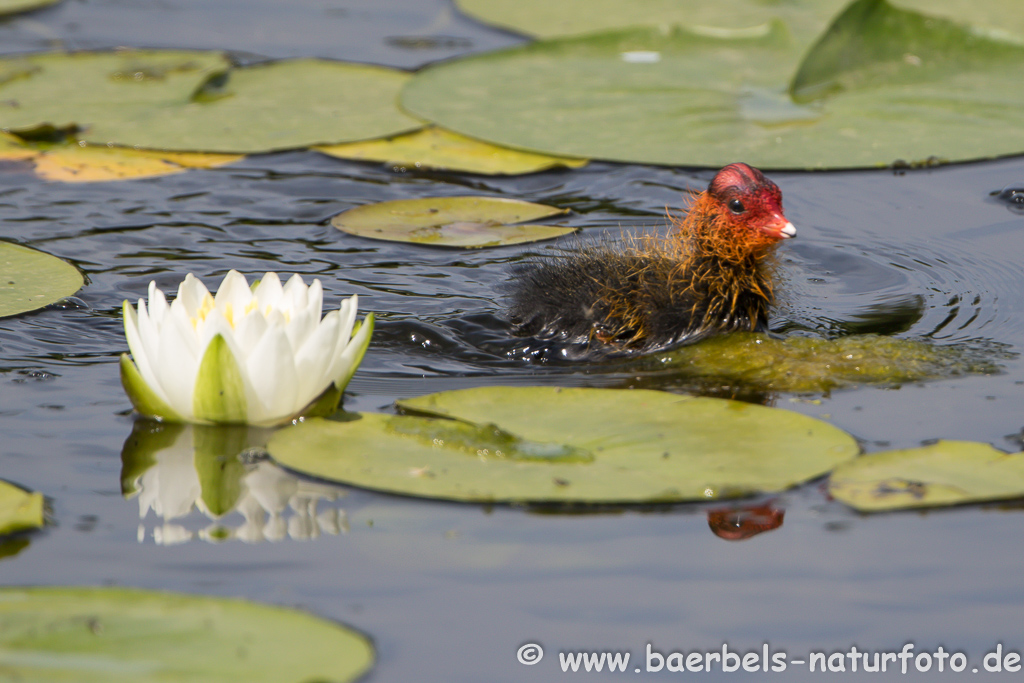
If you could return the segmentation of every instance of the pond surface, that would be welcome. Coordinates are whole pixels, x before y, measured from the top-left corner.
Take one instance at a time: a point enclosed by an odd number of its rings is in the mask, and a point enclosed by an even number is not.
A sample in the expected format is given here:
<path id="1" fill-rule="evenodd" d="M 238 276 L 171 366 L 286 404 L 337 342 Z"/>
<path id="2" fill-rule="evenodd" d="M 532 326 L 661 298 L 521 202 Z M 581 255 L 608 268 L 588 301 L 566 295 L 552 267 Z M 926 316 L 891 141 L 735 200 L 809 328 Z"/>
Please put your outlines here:
<path id="1" fill-rule="evenodd" d="M 252 278 L 268 270 L 321 278 L 329 306 L 354 292 L 379 321 L 374 341 L 344 400 L 349 410 L 390 410 L 394 399 L 461 387 L 494 384 L 686 388 L 677 376 L 624 363 L 539 365 L 517 359 L 502 316 L 501 284 L 511 263 L 572 243 L 565 241 L 479 251 L 444 250 L 360 239 L 330 228 L 331 215 L 368 202 L 464 193 L 514 197 L 574 210 L 567 223 L 582 228 L 584 239 L 664 226 L 664 210 L 707 183 L 710 172 L 594 163 L 585 169 L 512 178 L 409 172 L 298 152 L 253 157 L 224 168 L 149 180 L 77 185 L 43 182 L 16 164 L 0 168 L 0 237 L 66 257 L 88 275 L 88 284 L 69 305 L 0 321 L 0 476 L 49 496 L 53 524 L 0 546 L 0 580 L 7 585 L 119 585 L 227 596 L 300 607 L 358 628 L 375 639 L 379 659 L 367 682 L 559 680 L 558 651 L 628 650 L 639 667 L 648 642 L 659 652 L 772 647 L 796 659 L 812 651 L 897 651 L 911 641 L 920 652 L 941 646 L 966 653 L 973 668 L 996 646 L 1024 651 L 1023 510 L 1015 504 L 862 517 L 828 498 L 820 481 L 753 504 L 781 527 L 738 542 L 708 528 L 729 504 L 578 512 L 451 504 L 407 499 L 298 480 L 265 462 L 246 464 L 242 509 L 217 518 L 190 506 L 198 494 L 174 481 L 177 470 L 164 462 L 140 475 L 132 467 L 132 418 L 118 378 L 117 356 L 125 350 L 120 302 L 144 296 L 150 279 L 169 292 L 190 271 L 213 285 L 232 267 Z M 915 446 L 933 439 L 971 439 L 1019 451 L 1024 422 L 1024 319 L 1024 218 L 988 194 L 1024 180 L 1024 159 L 1012 159 L 923 170 L 773 175 L 800 237 L 781 246 L 783 298 L 772 327 L 828 335 L 873 332 L 972 346 L 998 355 L 1003 372 L 894 387 L 866 387 L 821 394 L 760 396 L 766 402 L 827 420 L 859 438 L 866 451 Z M 116 46 L 225 48 L 263 56 L 315 55 L 409 67 L 466 50 L 497 48 L 516 39 L 462 19 L 443 1 L 163 2 L 85 0 L 0 24 L 3 50 Z M 528 641 L 542 644 L 548 655 L 535 667 L 518 664 L 515 651 Z M 786 671 L 788 681 L 816 678 L 800 667 Z"/>

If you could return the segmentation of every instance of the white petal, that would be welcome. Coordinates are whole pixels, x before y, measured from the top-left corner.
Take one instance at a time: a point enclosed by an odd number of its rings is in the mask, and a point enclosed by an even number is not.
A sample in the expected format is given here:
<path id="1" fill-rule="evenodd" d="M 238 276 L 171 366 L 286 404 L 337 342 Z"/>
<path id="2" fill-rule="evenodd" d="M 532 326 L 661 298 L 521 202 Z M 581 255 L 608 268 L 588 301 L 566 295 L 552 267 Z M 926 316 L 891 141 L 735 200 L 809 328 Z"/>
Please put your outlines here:
<path id="1" fill-rule="evenodd" d="M 314 330 L 319 320 L 319 316 L 315 317 L 306 309 L 293 310 L 289 321 L 285 328 L 290 343 L 294 352 L 301 348 L 308 337 Z"/>
<path id="2" fill-rule="evenodd" d="M 278 327 L 271 327 L 266 332 L 247 360 L 248 375 L 252 383 L 257 404 L 249 406 L 249 424 L 267 424 L 291 416 L 305 405 L 297 394 L 298 384 L 295 363 L 290 344 L 283 329 Z M 308 397 L 307 403 L 315 397 Z"/>
<path id="3" fill-rule="evenodd" d="M 203 283 L 196 277 L 189 273 L 179 287 L 175 302 L 179 302 L 185 308 L 186 317 L 192 317 L 196 316 L 209 292 Z"/>
<path id="4" fill-rule="evenodd" d="M 141 336 L 139 329 L 139 320 L 135 310 L 129 305 L 123 306 L 125 318 L 125 334 L 134 362 L 146 384 L 164 403 L 168 403 L 168 398 L 152 366 L 152 361 L 156 359 L 158 346 L 155 342 L 151 354 Z M 146 309 L 140 305 L 140 309 L 144 314 Z"/>
<path id="5" fill-rule="evenodd" d="M 340 330 L 340 319 L 338 311 L 330 311 L 298 350 L 295 357 L 296 367 L 299 384 L 298 393 L 304 396 L 318 396 L 331 384 L 332 378 L 327 372 L 334 360 L 336 354 L 340 354 L 343 348 L 339 350 L 337 342 Z"/>
<path id="6" fill-rule="evenodd" d="M 362 351 L 362 345 L 366 343 L 368 337 L 372 332 L 371 327 L 364 322 L 355 336 L 350 341 L 343 351 L 337 358 L 328 371 L 329 375 L 336 386 L 343 389 L 348 380 L 355 371 L 356 358 Z"/>
<path id="7" fill-rule="evenodd" d="M 220 286 L 215 297 L 215 303 L 216 309 L 222 312 L 232 324 L 244 315 L 253 295 L 244 276 L 232 269 L 225 277 Z"/>
<path id="8" fill-rule="evenodd" d="M 188 419 L 193 418 L 193 392 L 199 359 L 190 349 L 195 345 L 195 340 L 187 338 L 193 333 L 189 324 L 184 330 L 177 316 L 171 316 L 163 327 L 159 340 L 159 348 L 153 367 L 159 382 L 167 397 L 167 404 L 180 415 Z"/>
<path id="9" fill-rule="evenodd" d="M 283 302 L 280 307 L 285 310 L 305 309 L 308 300 L 307 289 L 308 289 L 300 275 L 294 274 L 288 281 L 283 290 Z"/>
<path id="10" fill-rule="evenodd" d="M 258 299 L 260 308 L 265 310 L 268 307 L 275 308 L 282 297 L 282 288 L 279 277 L 276 272 L 266 272 L 255 290 L 254 295 Z"/>
<path id="11" fill-rule="evenodd" d="M 158 328 L 162 323 L 163 318 L 167 311 L 168 306 L 167 301 L 162 291 L 156 287 L 155 281 L 151 281 L 148 292 L 149 296 L 149 302 L 148 309 L 149 315 Z"/>
<path id="12" fill-rule="evenodd" d="M 243 317 L 236 325 L 234 329 L 234 336 L 239 349 L 238 357 L 244 361 L 251 353 L 269 327 L 262 312 L 254 310 Z"/>
<path id="13" fill-rule="evenodd" d="M 320 319 L 322 314 L 323 294 L 322 282 L 318 279 L 314 279 L 308 289 L 307 294 L 308 301 L 306 308 L 315 319 Z"/>

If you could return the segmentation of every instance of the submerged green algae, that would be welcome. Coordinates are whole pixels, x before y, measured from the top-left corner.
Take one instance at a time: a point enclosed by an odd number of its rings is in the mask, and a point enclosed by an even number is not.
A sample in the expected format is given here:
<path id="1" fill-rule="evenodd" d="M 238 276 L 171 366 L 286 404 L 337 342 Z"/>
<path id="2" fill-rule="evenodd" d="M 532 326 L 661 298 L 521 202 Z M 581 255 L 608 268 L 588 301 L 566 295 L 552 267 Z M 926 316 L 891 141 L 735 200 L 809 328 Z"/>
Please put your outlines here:
<path id="1" fill-rule="evenodd" d="M 867 384 L 887 386 L 973 374 L 991 374 L 1000 372 L 999 360 L 1012 356 L 1006 349 L 992 344 L 962 344 L 940 345 L 928 341 L 868 334 L 829 339 L 799 336 L 779 337 L 762 334 L 739 333 L 718 337 L 654 357 L 651 362 L 664 369 L 670 368 L 683 376 L 745 385 L 752 389 L 800 393 L 827 392 L 834 389 Z"/>

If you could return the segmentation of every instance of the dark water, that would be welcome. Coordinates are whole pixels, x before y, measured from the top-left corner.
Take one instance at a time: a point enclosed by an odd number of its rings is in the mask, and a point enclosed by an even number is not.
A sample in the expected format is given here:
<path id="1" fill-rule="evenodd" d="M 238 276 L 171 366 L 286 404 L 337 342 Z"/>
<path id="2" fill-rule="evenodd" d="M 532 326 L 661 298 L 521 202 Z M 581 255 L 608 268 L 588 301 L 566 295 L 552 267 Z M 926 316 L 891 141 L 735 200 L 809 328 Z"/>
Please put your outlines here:
<path id="1" fill-rule="evenodd" d="M 80 186 L 42 182 L 15 165 L 0 172 L 1 237 L 69 258 L 89 276 L 79 304 L 0 321 L 0 476 L 46 494 L 52 503 L 52 526 L 0 548 L 3 584 L 112 584 L 246 598 L 301 607 L 354 626 L 374 637 L 380 659 L 367 681 L 523 681 L 560 679 L 558 650 L 630 650 L 638 667 L 647 642 L 659 650 L 759 649 L 764 641 L 796 658 L 811 651 L 933 649 L 963 650 L 974 668 L 996 644 L 1024 650 L 1023 513 L 1014 504 L 862 517 L 827 499 L 819 482 L 761 501 L 784 513 L 782 526 L 741 542 L 713 535 L 707 517 L 722 504 L 575 514 L 418 501 L 299 481 L 266 463 L 248 463 L 243 511 L 222 516 L 175 508 L 196 498 L 172 480 L 173 467 L 142 475 L 143 492 L 126 501 L 122 494 L 122 448 L 134 428 L 118 378 L 117 357 L 126 348 L 120 322 L 120 301 L 143 296 L 150 279 L 169 291 L 190 271 L 214 284 L 231 267 L 253 277 L 268 269 L 322 278 L 329 306 L 356 292 L 363 310 L 378 313 L 379 330 L 345 400 L 351 410 L 387 410 L 395 398 L 482 384 L 630 386 L 641 382 L 628 364 L 536 366 L 510 358 L 497 290 L 510 263 L 560 246 L 549 243 L 474 252 L 439 250 L 359 239 L 330 228 L 328 217 L 351 206 L 389 199 L 468 193 L 515 197 L 570 208 L 585 237 L 662 226 L 665 206 L 678 206 L 682 193 L 708 182 L 704 171 L 596 164 L 582 170 L 503 179 L 445 174 L 411 174 L 299 152 L 255 157 L 229 167 L 150 180 Z M 784 296 L 773 326 L 830 336 L 869 332 L 1024 350 L 1024 217 L 988 194 L 1024 180 L 1024 160 L 1019 158 L 905 173 L 774 174 L 800 238 L 782 246 Z M 471 24 L 442 2 L 122 2 L 94 0 L 68 4 L 1 24 L 4 50 L 117 45 L 216 47 L 272 56 L 309 54 L 409 66 L 467 49 L 492 49 L 513 39 Z M 807 396 L 776 395 L 776 405 L 829 420 L 862 440 L 867 450 L 914 446 L 933 438 L 970 439 L 1018 450 L 1024 421 L 1024 362 L 1009 358 L 1001 374 Z M 515 651 L 525 642 L 542 643 L 548 656 L 534 667 L 517 664 Z M 643 386 L 673 387 L 674 377 L 668 373 L 642 377 Z M 804 680 L 821 675 L 790 669 L 779 680 Z M 445 38 L 447 42 L 393 41 L 394 36 Z"/>

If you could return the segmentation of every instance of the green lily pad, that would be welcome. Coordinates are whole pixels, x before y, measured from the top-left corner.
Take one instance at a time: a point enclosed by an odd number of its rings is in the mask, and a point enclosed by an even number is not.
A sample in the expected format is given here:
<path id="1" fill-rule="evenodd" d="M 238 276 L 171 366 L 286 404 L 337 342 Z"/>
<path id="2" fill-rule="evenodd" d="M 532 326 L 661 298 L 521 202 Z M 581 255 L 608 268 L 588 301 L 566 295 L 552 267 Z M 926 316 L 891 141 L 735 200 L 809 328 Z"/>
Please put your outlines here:
<path id="1" fill-rule="evenodd" d="M 669 371 L 715 385 L 730 381 L 764 391 L 803 392 L 827 392 L 834 389 L 865 384 L 897 386 L 906 383 L 969 374 L 984 374 L 1000 372 L 999 357 L 996 351 L 957 345 L 942 346 L 923 341 L 876 335 L 853 335 L 830 340 L 826 339 L 794 336 L 782 338 L 750 333 L 736 333 L 717 337 L 648 359 L 647 364 L 659 371 Z"/>
<path id="2" fill-rule="evenodd" d="M 29 492 L 6 482 L 0 480 L 0 536 L 23 530 L 41 527 L 44 522 L 44 500 L 41 493 Z"/>
<path id="3" fill-rule="evenodd" d="M 57 588 L 0 588 L 0 664 L 8 679 L 31 683 L 70 681 L 77 683 L 164 683 L 175 681 L 194 683 L 307 683 L 311 681 L 341 683 L 357 679 L 373 662 L 373 648 L 364 636 L 335 623 L 294 610 L 234 600 L 117 588 Z"/>
<path id="4" fill-rule="evenodd" d="M 82 287 L 84 281 L 80 272 L 73 266 L 65 261 L 45 253 L 7 242 L 0 242 L 0 318 L 38 309 L 72 295 Z"/>
<path id="5" fill-rule="evenodd" d="M 681 2 L 677 0 L 537 0 L 454 0 L 460 10 L 482 22 L 541 38 L 547 38 L 601 31 L 636 25 L 666 27 L 675 25 L 700 27 L 721 32 L 749 29 L 775 20 L 782 21 L 797 40 L 804 42 L 818 34 L 844 7 L 849 0 L 719 0 L 715 2 Z M 895 0 L 894 5 L 962 22 L 969 22 L 992 29 L 1024 35 L 1024 15 L 1017 0 Z"/>
<path id="6" fill-rule="evenodd" d="M 214 52 L 150 51 L 123 51 L 111 53 L 48 54 L 0 59 L 0 127 L 23 135 L 48 124 L 60 130 L 70 130 L 79 139 L 94 143 L 171 150 L 240 153 L 258 152 L 374 138 L 419 128 L 423 123 L 398 111 L 395 98 L 409 75 L 393 69 L 312 59 L 291 60 L 234 69 L 222 54 Z"/>
<path id="7" fill-rule="evenodd" d="M 540 153 L 645 163 L 717 167 L 740 159 L 766 169 L 852 168 L 885 166 L 900 160 L 915 164 L 933 158 L 955 162 L 1024 152 L 1024 91 L 1006 87 L 1006 77 L 1024 67 L 1024 43 L 975 28 L 896 8 L 883 0 L 856 0 L 838 17 L 818 46 L 804 58 L 807 46 L 780 21 L 745 32 L 710 32 L 691 28 L 636 28 L 549 40 L 445 63 L 420 71 L 402 92 L 402 105 L 414 114 L 465 135 Z M 808 99 L 809 80 L 844 81 L 843 89 L 825 91 L 822 97 Z"/>
<path id="8" fill-rule="evenodd" d="M 438 246 L 472 248 L 502 246 L 550 239 L 574 232 L 575 228 L 528 224 L 521 223 L 567 213 L 568 210 L 512 199 L 475 196 L 458 196 L 405 200 L 396 200 L 361 206 L 346 211 L 332 218 L 332 225 L 343 232 L 368 238 Z"/>
<path id="9" fill-rule="evenodd" d="M 482 22 L 542 38 L 548 38 L 609 30 L 629 26 L 645 25 L 658 27 L 695 26 L 720 32 L 750 30 L 773 21 L 783 20 L 790 32 L 802 37 L 808 43 L 842 8 L 847 0 L 790 0 L 766 2 L 762 0 L 719 0 L 715 2 L 681 2 L 675 0 L 542 0 L 455 0 L 459 9 Z"/>
<path id="10" fill-rule="evenodd" d="M 315 150 L 336 158 L 375 161 L 410 169 L 431 169 L 491 175 L 511 175 L 532 173 L 559 167 L 579 168 L 587 164 L 587 160 L 535 154 L 500 147 L 476 140 L 433 126 L 428 126 L 420 130 L 390 138 L 326 146 L 317 146 Z"/>
<path id="11" fill-rule="evenodd" d="M 960 441 L 939 441 L 926 447 L 881 452 L 859 458 L 839 466 L 830 476 L 829 493 L 835 498 L 861 511 L 877 511 L 942 506 L 1024 497 L 1024 453 L 1007 454 L 983 443 Z"/>
<path id="12" fill-rule="evenodd" d="M 485 387 L 435 394 L 399 402 L 399 407 L 439 418 L 369 413 L 345 416 L 345 421 L 311 420 L 276 432 L 266 448 L 280 464 L 312 475 L 372 489 L 422 497 L 478 502 L 525 502 L 640 503 L 700 500 L 782 490 L 823 474 L 860 451 L 853 438 L 829 424 L 789 411 L 732 401 L 674 395 L 658 391 L 536 387 Z"/>
<path id="13" fill-rule="evenodd" d="M 55 4 L 61 0 L 0 0 L 0 15 L 10 15 L 40 9 Z"/>

